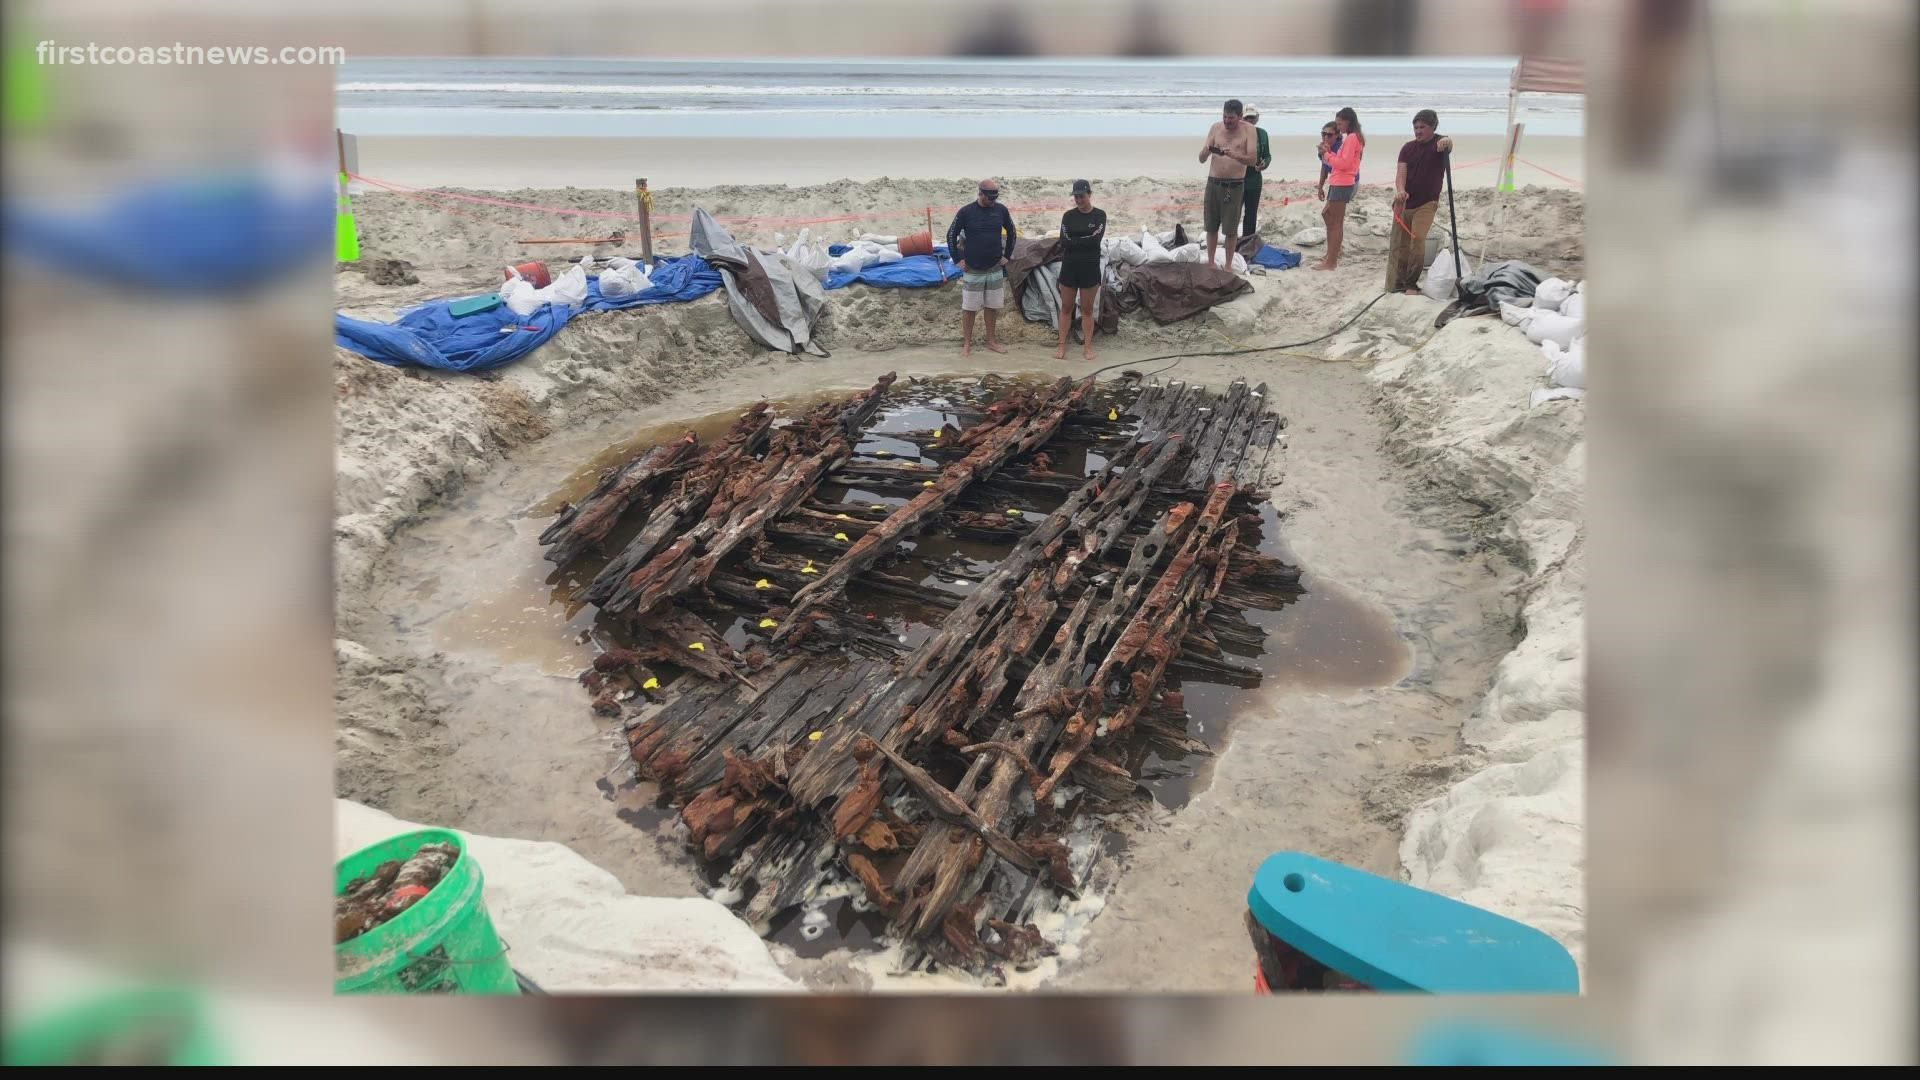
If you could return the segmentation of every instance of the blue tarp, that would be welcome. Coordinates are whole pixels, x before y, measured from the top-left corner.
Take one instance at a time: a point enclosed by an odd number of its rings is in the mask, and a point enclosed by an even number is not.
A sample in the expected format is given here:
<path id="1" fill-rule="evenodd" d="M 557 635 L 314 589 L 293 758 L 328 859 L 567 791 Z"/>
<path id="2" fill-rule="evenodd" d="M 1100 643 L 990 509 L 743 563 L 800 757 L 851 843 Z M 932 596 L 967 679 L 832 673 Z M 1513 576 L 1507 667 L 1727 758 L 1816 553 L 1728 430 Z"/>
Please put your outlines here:
<path id="1" fill-rule="evenodd" d="M 590 280 L 587 301 L 582 309 L 548 305 L 523 320 L 505 307 L 457 318 L 450 313 L 451 300 L 436 300 L 409 311 L 391 325 L 356 319 L 336 313 L 336 343 L 369 359 L 395 366 L 419 366 L 461 372 L 483 371 L 514 361 L 552 338 L 579 310 L 602 311 L 694 300 L 716 291 L 722 285 L 719 271 L 696 254 L 660 262 L 649 277 L 651 288 L 637 294 L 611 299 L 601 296 L 598 278 Z"/>
<path id="2" fill-rule="evenodd" d="M 181 176 L 133 186 L 84 206 L 57 206 L 32 200 L 7 199 L 4 210 L 5 245 L 9 258 L 63 273 L 84 273 L 88 279 L 174 293 L 202 294 L 250 289 L 325 258 L 333 243 L 335 196 L 327 182 L 292 188 L 265 175 L 240 173 Z"/>
<path id="3" fill-rule="evenodd" d="M 934 286 L 961 276 L 961 268 L 948 257 L 944 245 L 935 246 L 936 256 L 911 256 L 892 263 L 874 265 L 855 272 L 831 272 L 825 282 L 824 289 L 835 290 L 856 282 L 882 288 L 913 288 Z M 828 250 L 830 255 L 838 256 L 850 249 L 848 244 L 834 244 Z"/>
<path id="4" fill-rule="evenodd" d="M 1297 267 L 1302 262 L 1302 255 L 1298 252 L 1263 244 L 1253 257 L 1251 261 L 1255 264 L 1272 269 L 1288 269 Z"/>

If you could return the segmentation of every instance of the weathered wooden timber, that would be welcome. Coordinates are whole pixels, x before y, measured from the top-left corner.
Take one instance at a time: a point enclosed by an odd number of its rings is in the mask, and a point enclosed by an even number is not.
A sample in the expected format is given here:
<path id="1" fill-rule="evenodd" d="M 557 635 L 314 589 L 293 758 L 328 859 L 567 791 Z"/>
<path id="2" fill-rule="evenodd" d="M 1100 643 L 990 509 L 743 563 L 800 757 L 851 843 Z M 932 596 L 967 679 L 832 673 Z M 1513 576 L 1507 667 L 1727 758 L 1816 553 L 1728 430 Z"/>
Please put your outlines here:
<path id="1" fill-rule="evenodd" d="M 943 428 L 884 436 L 921 448 L 919 457 L 857 452 L 893 377 L 781 427 L 758 405 L 716 444 L 656 448 L 611 471 L 541 536 L 562 565 L 602 542 L 622 513 L 647 514 L 638 534 L 581 593 L 624 626 L 629 648 L 608 651 L 585 677 L 599 713 L 623 716 L 634 767 L 676 802 L 700 858 L 724 864 L 722 880 L 757 926 L 806 899 L 828 875 L 854 880 L 909 944 L 908 957 L 976 969 L 1033 962 L 1047 947 L 1029 920 L 1046 895 L 1079 890 L 1063 838 L 1081 809 L 1133 799 L 1145 750 L 1204 755 L 1169 677 L 1256 686 L 1265 635 L 1243 612 L 1280 607 L 1299 594 L 1298 571 L 1256 549 L 1282 427 L 1264 387 L 1237 380 L 1218 393 L 1183 381 L 1131 381 L 1132 403 L 1088 409 L 1092 380 L 1017 390 Z M 1052 471 L 1069 446 L 1098 448 L 1089 477 Z M 642 685 L 660 663 L 689 672 L 664 690 Z M 745 627 L 748 646 L 730 649 L 717 627 Z"/>

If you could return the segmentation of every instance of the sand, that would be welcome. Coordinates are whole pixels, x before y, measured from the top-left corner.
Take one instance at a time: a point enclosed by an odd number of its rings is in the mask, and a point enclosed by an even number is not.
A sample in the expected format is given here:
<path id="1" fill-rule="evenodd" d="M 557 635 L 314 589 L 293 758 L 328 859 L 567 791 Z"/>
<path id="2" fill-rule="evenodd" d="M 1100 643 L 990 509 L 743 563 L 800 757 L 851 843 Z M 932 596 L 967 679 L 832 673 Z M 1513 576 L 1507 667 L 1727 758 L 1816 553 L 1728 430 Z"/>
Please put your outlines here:
<path id="1" fill-rule="evenodd" d="M 1183 360 L 1187 379 L 1264 379 L 1291 419 L 1286 480 L 1276 492 L 1286 542 L 1318 587 L 1350 596 L 1391 622 L 1407 648 L 1406 670 L 1386 687 L 1271 685 L 1245 695 L 1208 784 L 1180 811 L 1149 810 L 1124 823 L 1125 847 L 1101 857 L 1098 907 L 1059 915 L 1062 956 L 1021 985 L 1244 992 L 1249 956 L 1237 912 L 1253 867 L 1272 850 L 1303 849 L 1440 890 L 1537 924 L 1579 952 L 1584 934 L 1581 825 L 1581 403 L 1527 404 L 1543 361 L 1516 330 L 1482 318 L 1432 331 L 1437 302 L 1391 295 L 1332 339 L 1284 353 Z M 397 371 L 337 352 L 339 473 L 336 500 L 338 794 L 402 817 L 494 836 L 560 842 L 611 873 L 630 894 L 687 898 L 703 893 L 671 826 L 637 802 L 614 802 L 595 785 L 621 778 L 617 734 L 596 723 L 570 674 L 587 654 L 550 592 L 532 540 L 546 520 L 543 502 L 597 452 L 643 429 L 775 397 L 863 387 L 876 375 L 1090 370 L 1095 364 L 1051 362 L 1046 328 L 1009 321 L 1009 356 L 957 357 L 953 296 L 936 291 L 855 288 L 834 293 L 818 337 L 832 358 L 798 361 L 752 349 L 716 297 L 685 305 L 579 316 L 548 346 L 488 378 Z M 1388 223 L 1383 196 L 1355 203 L 1343 268 L 1256 276 L 1252 295 L 1165 328 L 1136 313 L 1101 347 L 1104 362 L 1310 340 L 1345 321 L 1379 292 Z M 386 288 L 349 269 L 336 276 L 340 310 L 382 319 L 419 300 L 492 288 L 503 262 L 523 259 L 513 212 L 472 205 L 495 222 L 428 211 L 412 200 L 374 194 L 357 201 L 368 253 L 413 261 L 420 284 Z M 793 216 L 964 200 L 965 180 L 898 181 L 658 192 L 660 211 Z M 1576 192 L 1527 189 L 1513 197 L 1500 253 L 1570 277 L 1582 277 L 1581 199 Z M 1116 228 L 1169 227 L 1180 181 L 1101 182 Z M 788 973 L 815 987 L 935 989 L 890 978 L 880 957 L 802 961 L 774 947 Z M 481 197 L 618 211 L 622 193 L 514 189 Z M 1264 232 L 1278 243 L 1319 222 L 1316 202 L 1268 208 Z M 1486 190 L 1460 193 L 1460 230 L 1474 248 L 1498 202 Z"/>

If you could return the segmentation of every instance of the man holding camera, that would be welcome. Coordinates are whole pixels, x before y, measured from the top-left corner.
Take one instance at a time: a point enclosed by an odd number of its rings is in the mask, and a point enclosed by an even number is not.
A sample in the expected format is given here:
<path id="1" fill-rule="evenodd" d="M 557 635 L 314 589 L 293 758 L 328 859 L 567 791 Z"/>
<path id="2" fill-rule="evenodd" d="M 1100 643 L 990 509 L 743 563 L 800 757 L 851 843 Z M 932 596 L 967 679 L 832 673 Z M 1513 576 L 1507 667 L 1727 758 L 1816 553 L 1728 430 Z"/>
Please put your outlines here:
<path id="1" fill-rule="evenodd" d="M 1204 203 L 1204 224 L 1207 235 L 1206 256 L 1208 265 L 1215 265 L 1214 256 L 1221 231 L 1225 232 L 1224 268 L 1231 269 L 1244 207 L 1245 183 L 1248 170 L 1258 163 L 1258 143 L 1254 126 L 1243 121 L 1243 105 L 1237 98 L 1224 102 L 1222 119 L 1211 127 L 1198 161 L 1209 164 L 1209 174 Z"/>

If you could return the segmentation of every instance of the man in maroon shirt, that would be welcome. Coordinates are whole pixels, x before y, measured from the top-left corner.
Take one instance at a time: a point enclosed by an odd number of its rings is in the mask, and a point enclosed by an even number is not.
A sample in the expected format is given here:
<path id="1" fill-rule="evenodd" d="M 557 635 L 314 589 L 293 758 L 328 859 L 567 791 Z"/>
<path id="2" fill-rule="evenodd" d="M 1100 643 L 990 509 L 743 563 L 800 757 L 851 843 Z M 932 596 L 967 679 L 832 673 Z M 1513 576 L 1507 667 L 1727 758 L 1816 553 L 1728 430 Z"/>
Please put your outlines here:
<path id="1" fill-rule="evenodd" d="M 1387 265 L 1386 291 L 1400 290 L 1416 296 L 1419 277 L 1425 266 L 1425 239 L 1434 219 L 1452 145 L 1451 138 L 1436 136 L 1437 115 L 1432 109 L 1422 109 L 1413 119 L 1414 139 L 1401 147 L 1396 168 L 1394 207 L 1395 222 Z"/>

